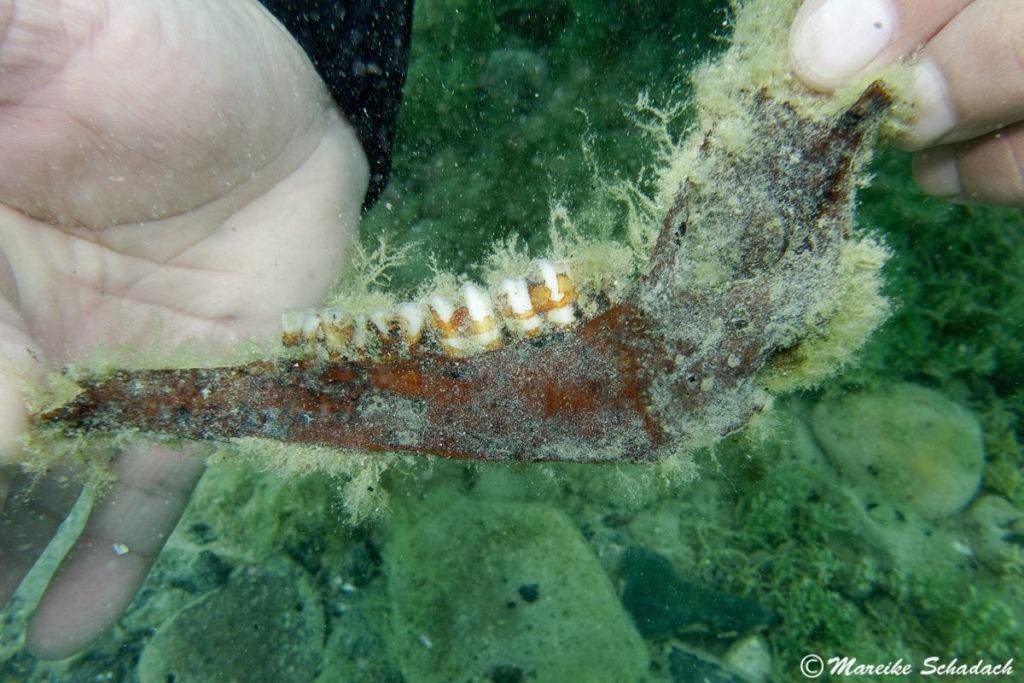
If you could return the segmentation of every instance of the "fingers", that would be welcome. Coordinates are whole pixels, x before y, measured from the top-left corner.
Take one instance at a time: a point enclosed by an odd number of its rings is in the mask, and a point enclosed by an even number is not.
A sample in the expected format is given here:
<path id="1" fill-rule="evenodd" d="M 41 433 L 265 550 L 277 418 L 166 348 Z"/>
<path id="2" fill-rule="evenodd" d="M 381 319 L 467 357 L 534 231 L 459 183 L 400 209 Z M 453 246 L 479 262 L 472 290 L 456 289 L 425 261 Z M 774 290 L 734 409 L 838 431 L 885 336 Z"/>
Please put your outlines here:
<path id="1" fill-rule="evenodd" d="M 790 56 L 795 75 L 808 86 L 824 92 L 829 92 L 851 81 L 912 52 L 936 35 L 971 0 L 808 0 L 801 8 L 793 23 L 790 38 Z"/>
<path id="2" fill-rule="evenodd" d="M 965 140 L 1024 119 L 1024 3 L 1016 0 L 811 0 L 800 9 L 791 30 L 790 47 L 794 73 L 810 87 L 828 92 L 921 47 L 918 64 L 914 65 L 915 99 L 915 119 L 913 127 L 901 144 L 909 149 L 920 149 L 931 145 Z"/>
<path id="3" fill-rule="evenodd" d="M 1014 0 L 809 0 L 800 10 L 792 28 L 790 48 L 795 75 L 813 88 L 829 91 L 922 46 L 913 69 L 914 97 L 914 121 L 899 145 L 911 150 L 925 150 L 914 158 L 914 176 L 925 191 L 958 202 L 1024 206 L 1021 164 L 1024 134 L 1020 122 L 1024 120 L 1024 3 Z"/>
<path id="4" fill-rule="evenodd" d="M 132 600 L 157 555 L 175 526 L 203 469 L 203 459 L 162 446 L 155 446 L 143 452 L 127 452 L 118 461 L 118 480 L 108 494 L 96 504 L 80 537 L 59 567 L 38 606 L 28 628 L 27 647 L 41 659 L 59 659 L 70 655 L 85 647 L 117 620 Z"/>
<path id="5" fill-rule="evenodd" d="M 960 203 L 1014 206 L 1024 206 L 1024 122 L 1002 130 L 964 142 L 941 145 L 916 153 L 913 160 L 914 179 L 924 191 L 941 198 Z"/>
<path id="6" fill-rule="evenodd" d="M 1024 4 L 1017 0 L 976 0 L 951 20 L 921 51 L 921 62 L 916 68 L 915 120 L 913 131 L 903 143 L 908 149 L 918 149 L 935 144 L 962 141 L 1024 119 Z"/>
<path id="7" fill-rule="evenodd" d="M 38 480 L 19 472 L 16 466 L 0 467 L 0 478 L 7 482 L 9 488 L 0 518 L 0 605 L 5 604 L 46 547 L 75 502 L 80 492 L 80 487 L 72 484 L 73 477 L 66 476 L 66 471 L 54 472 Z"/>

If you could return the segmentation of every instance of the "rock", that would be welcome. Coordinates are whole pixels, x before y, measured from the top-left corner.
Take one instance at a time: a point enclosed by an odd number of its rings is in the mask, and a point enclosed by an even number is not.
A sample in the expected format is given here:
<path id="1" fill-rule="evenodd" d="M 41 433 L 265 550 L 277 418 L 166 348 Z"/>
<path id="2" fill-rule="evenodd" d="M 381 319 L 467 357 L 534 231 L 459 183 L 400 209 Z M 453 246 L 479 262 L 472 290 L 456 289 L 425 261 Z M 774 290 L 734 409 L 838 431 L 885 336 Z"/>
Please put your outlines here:
<path id="1" fill-rule="evenodd" d="M 672 683 L 745 683 L 742 678 L 726 669 L 721 662 L 705 653 L 678 646 L 672 646 L 668 655 L 668 667 Z"/>
<path id="2" fill-rule="evenodd" d="M 990 570 L 999 573 L 1020 553 L 1020 547 L 1024 545 L 1024 512 L 1014 506 L 1008 501 L 996 495 L 986 495 L 973 502 L 965 515 L 966 526 L 970 534 L 970 547 L 977 559 Z"/>
<path id="3" fill-rule="evenodd" d="M 158 629 L 143 651 L 138 667 L 138 678 L 144 682 L 226 680 L 311 680 L 318 671 L 324 634 L 324 618 L 319 597 L 297 576 L 249 570 L 234 572 L 225 586 L 202 596 L 182 609 Z"/>
<path id="4" fill-rule="evenodd" d="M 960 510 L 972 499 L 980 483 L 984 461 L 984 449 L 979 422 L 972 413 L 939 392 L 909 383 L 893 384 L 882 390 L 861 391 L 823 400 L 812 411 L 812 428 L 831 463 L 854 488 L 867 505 L 888 504 L 900 512 L 911 511 L 926 519 L 939 519 Z"/>
<path id="5" fill-rule="evenodd" d="M 756 627 L 772 623 L 777 617 L 772 611 L 749 599 L 726 593 L 721 593 L 682 579 L 676 572 L 668 560 L 654 551 L 638 547 L 629 547 L 624 556 L 621 572 L 625 583 L 622 600 L 641 632 L 650 637 L 667 637 L 682 629 L 695 626 L 722 637 L 744 633 Z"/>
<path id="6" fill-rule="evenodd" d="M 752 634 L 738 640 L 731 645 L 724 658 L 725 663 L 733 670 L 742 675 L 744 679 L 750 683 L 763 683 L 769 680 L 772 674 L 773 662 L 769 646 L 763 637 L 758 634 Z"/>
<path id="7" fill-rule="evenodd" d="M 646 647 L 618 600 L 610 580 L 572 522 L 561 512 L 548 504 L 469 500 L 450 489 L 438 488 L 391 521 L 392 541 L 385 546 L 385 560 L 395 624 L 394 645 L 406 680 L 472 681 L 635 681 L 643 678 L 650 662 Z"/>

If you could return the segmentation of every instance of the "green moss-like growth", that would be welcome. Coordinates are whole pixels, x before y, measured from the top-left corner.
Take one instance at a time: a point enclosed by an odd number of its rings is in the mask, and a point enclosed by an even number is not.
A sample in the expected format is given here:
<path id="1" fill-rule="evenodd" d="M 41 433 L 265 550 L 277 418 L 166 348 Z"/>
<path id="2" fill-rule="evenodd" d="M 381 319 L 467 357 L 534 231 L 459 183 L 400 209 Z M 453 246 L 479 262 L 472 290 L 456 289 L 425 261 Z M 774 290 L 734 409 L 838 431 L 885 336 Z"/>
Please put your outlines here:
<path id="1" fill-rule="evenodd" d="M 861 662 L 905 659 L 920 667 L 927 656 L 1003 662 L 1024 646 L 1020 627 L 1020 566 L 998 577 L 963 560 L 959 568 L 935 565 L 935 558 L 943 554 L 950 537 L 939 534 L 921 544 L 921 557 L 902 557 L 879 544 L 879 538 L 864 525 L 863 512 L 849 501 L 832 480 L 806 429 L 791 414 L 780 424 L 776 440 L 758 447 L 738 439 L 725 443 L 718 456 L 725 465 L 724 479 L 737 489 L 728 515 L 683 521 L 683 537 L 698 534 L 703 541 L 693 561 L 708 581 L 720 589 L 751 596 L 778 612 L 781 618 L 768 634 L 783 670 L 809 652 L 849 653 Z"/>

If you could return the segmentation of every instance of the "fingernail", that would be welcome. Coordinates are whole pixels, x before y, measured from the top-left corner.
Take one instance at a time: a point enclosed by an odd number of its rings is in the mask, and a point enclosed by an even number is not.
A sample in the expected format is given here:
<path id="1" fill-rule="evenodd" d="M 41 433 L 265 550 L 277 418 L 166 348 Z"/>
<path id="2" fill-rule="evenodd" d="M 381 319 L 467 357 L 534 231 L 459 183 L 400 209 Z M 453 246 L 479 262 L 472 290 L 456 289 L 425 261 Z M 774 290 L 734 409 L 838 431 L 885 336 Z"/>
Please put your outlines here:
<path id="1" fill-rule="evenodd" d="M 914 178 L 921 189 L 925 192 L 934 196 L 946 199 L 958 198 L 963 192 L 955 151 L 953 145 L 945 145 L 917 153 L 913 158 L 912 167 Z"/>
<path id="2" fill-rule="evenodd" d="M 880 54 L 893 35 L 895 16 L 889 0 L 826 0 L 806 16 L 798 18 L 793 27 L 791 41 L 791 56 L 795 71 L 813 87 L 832 90 L 857 74 Z"/>
<path id="3" fill-rule="evenodd" d="M 901 145 L 909 149 L 918 149 L 932 145 L 952 130 L 957 122 L 957 116 L 950 98 L 948 83 L 941 69 L 934 61 L 925 59 L 913 67 L 914 95 L 914 121 L 911 130 L 901 139 Z"/>

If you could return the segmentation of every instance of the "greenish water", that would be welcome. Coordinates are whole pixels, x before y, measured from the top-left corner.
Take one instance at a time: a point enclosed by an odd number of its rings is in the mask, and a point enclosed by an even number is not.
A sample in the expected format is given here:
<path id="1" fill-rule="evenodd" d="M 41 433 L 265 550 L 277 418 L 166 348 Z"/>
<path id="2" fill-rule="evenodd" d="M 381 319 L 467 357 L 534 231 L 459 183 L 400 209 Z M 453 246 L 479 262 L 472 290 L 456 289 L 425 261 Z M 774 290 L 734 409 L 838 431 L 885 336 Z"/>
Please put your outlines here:
<path id="1" fill-rule="evenodd" d="M 1001 662 L 1024 653 L 1024 523 L 1012 523 L 1024 508 L 1024 452 L 1018 439 L 1024 408 L 1024 231 L 1020 211 L 956 207 L 925 197 L 912 185 L 908 155 L 888 150 L 874 163 L 875 181 L 862 192 L 859 223 L 883 236 L 895 254 L 886 271 L 897 312 L 862 351 L 862 363 L 820 390 L 779 400 L 778 425 L 762 443 L 734 437 L 700 458 L 704 476 L 692 486 L 660 481 L 650 468 L 564 466 L 509 467 L 389 460 L 381 481 L 390 494 L 391 518 L 354 527 L 344 521 L 339 482 L 318 475 L 284 481 L 246 466 L 212 467 L 133 607 L 109 636 L 70 662 L 42 666 L 10 642 L 23 625 L 25 603 L 6 609 L 0 679 L 131 680 L 208 680 L 216 675 L 237 680 L 454 681 L 682 681 L 724 661 L 741 665 L 740 642 L 769 658 L 768 680 L 796 682 L 804 655 L 855 657 L 862 663 L 913 662 L 918 670 L 926 659 Z M 370 244 L 379 233 L 418 244 L 407 269 L 393 274 L 393 287 L 410 290 L 428 274 L 431 257 L 444 269 L 471 270 L 494 240 L 515 234 L 536 250 L 544 246 L 550 202 L 559 198 L 576 208 L 588 202 L 595 164 L 607 176 L 633 178 L 648 163 L 650 150 L 625 114 L 640 89 L 665 102 L 686 96 L 685 67 L 726 45 L 721 3 L 534 1 L 492 3 L 421 0 L 416 7 L 414 47 L 391 184 L 362 227 Z M 892 393 L 894 381 L 933 389 L 967 410 L 980 426 L 986 454 L 980 489 L 967 509 L 925 519 L 898 501 L 873 499 L 822 453 L 814 406 L 865 390 L 876 396 Z M 934 430 L 907 416 L 906 448 L 942 450 Z M 867 450 L 885 430 L 869 426 L 847 438 Z M 1000 501 L 1004 515 L 975 507 L 986 495 Z M 910 486 L 927 486 L 933 473 L 921 472 Z"/>

